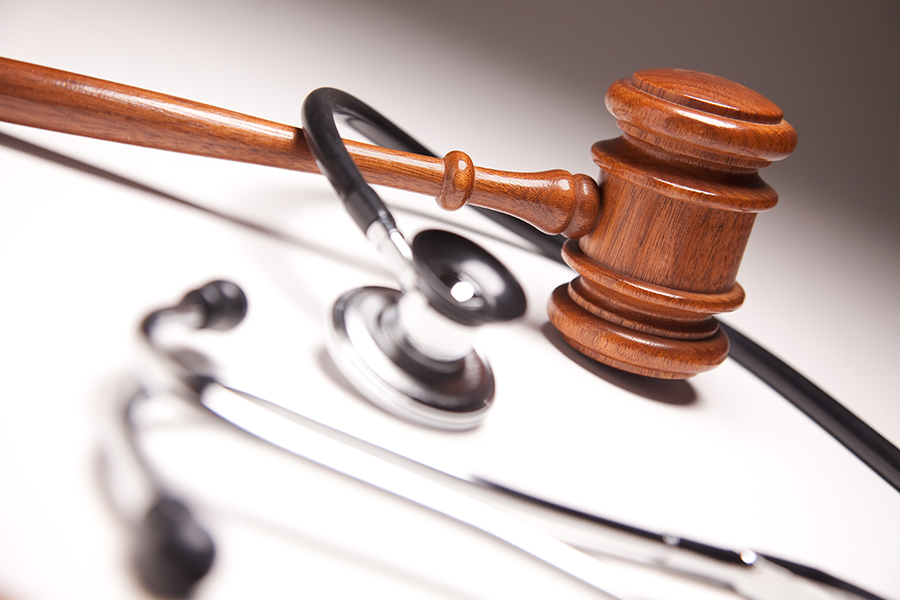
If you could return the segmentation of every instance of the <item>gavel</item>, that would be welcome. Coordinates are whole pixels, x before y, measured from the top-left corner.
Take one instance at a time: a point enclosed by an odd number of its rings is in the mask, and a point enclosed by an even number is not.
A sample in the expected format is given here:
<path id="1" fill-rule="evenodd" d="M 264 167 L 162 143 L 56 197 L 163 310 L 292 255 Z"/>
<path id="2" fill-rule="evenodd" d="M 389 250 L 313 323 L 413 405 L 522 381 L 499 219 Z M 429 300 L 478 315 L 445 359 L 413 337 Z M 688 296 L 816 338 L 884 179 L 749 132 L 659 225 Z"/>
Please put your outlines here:
<path id="1" fill-rule="evenodd" d="M 592 177 L 556 169 L 537 173 L 516 173 L 476 167 L 466 153 L 452 150 L 442 160 L 348 140 L 344 142 L 367 182 L 435 196 L 440 207 L 452 211 L 469 203 L 517 217 L 545 232 L 567 236 L 561 255 L 579 276 L 555 289 L 548 302 L 549 319 L 569 345 L 583 354 L 615 368 L 655 378 L 684 379 L 713 368 L 727 358 L 729 342 L 713 315 L 735 310 L 743 303 L 744 291 L 735 279 L 757 213 L 774 207 L 778 194 L 759 177 L 758 170 L 792 153 L 797 135 L 776 105 L 751 89 L 713 75 L 678 69 L 652 69 L 615 82 L 606 95 L 606 106 L 617 119 L 623 136 L 594 144 L 591 153 L 600 170 L 599 185 Z M 134 145 L 312 173 L 320 172 L 301 129 L 187 100 L 0 57 L 0 121 Z"/>

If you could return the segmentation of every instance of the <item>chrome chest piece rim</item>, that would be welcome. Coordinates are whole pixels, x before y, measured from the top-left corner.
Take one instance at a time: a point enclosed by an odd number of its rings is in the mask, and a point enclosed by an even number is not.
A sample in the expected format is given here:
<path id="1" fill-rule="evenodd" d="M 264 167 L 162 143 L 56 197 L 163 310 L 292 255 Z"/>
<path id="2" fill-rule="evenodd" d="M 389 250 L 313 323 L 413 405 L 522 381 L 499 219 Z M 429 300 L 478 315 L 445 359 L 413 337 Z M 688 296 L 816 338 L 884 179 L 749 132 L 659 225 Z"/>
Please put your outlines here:
<path id="1" fill-rule="evenodd" d="M 450 361 L 437 361 L 422 354 L 390 332 L 396 329 L 389 324 L 402 295 L 398 290 L 378 287 L 364 287 L 347 292 L 335 303 L 328 342 L 328 353 L 344 377 L 369 401 L 389 413 L 415 423 L 445 430 L 463 430 L 475 427 L 483 420 L 493 400 L 494 378 L 488 362 L 474 348 L 463 357 Z"/>

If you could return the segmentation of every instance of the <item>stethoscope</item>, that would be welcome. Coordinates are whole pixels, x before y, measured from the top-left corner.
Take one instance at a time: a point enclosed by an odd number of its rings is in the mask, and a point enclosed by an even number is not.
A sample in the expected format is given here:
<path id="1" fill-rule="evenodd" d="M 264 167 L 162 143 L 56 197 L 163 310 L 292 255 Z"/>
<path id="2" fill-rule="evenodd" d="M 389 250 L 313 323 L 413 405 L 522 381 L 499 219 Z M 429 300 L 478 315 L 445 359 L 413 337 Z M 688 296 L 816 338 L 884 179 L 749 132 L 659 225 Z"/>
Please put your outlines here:
<path id="1" fill-rule="evenodd" d="M 350 125 L 384 147 L 434 155 L 364 103 L 338 90 L 322 89 L 312 93 L 303 104 L 303 129 L 322 172 L 329 178 L 355 222 L 384 257 L 401 289 L 361 288 L 347 293 L 334 304 L 328 349 L 342 373 L 365 398 L 392 414 L 425 426 L 454 430 L 474 427 L 486 417 L 493 395 L 493 375 L 488 363 L 472 344 L 478 324 L 515 319 L 525 311 L 525 296 L 512 274 L 494 257 L 471 241 L 447 232 L 423 231 L 409 245 L 385 205 L 359 174 L 338 133 L 334 116 L 344 116 Z M 173 321 L 195 328 L 228 330 L 242 321 L 248 306 L 242 290 L 233 283 L 217 280 L 187 294 L 178 304 L 150 313 L 141 326 L 142 336 L 165 372 L 164 378 L 186 400 L 244 430 L 244 423 L 206 402 L 207 395 L 227 395 L 240 402 L 249 402 L 280 419 L 382 458 L 390 452 L 329 428 L 256 397 L 224 386 L 197 356 L 181 356 L 156 341 L 156 332 Z M 152 399 L 154 387 L 141 384 L 121 406 L 121 421 L 128 450 L 149 488 L 146 516 L 139 520 L 138 572 L 145 587 L 162 596 L 186 597 L 210 568 L 216 551 L 209 535 L 195 520 L 184 502 L 172 497 L 139 449 L 139 431 L 131 417 L 135 406 Z M 900 452 L 796 372 L 744 336 L 723 324 L 732 340 L 732 356 L 819 423 L 899 490 Z M 476 486 L 582 522 L 596 523 L 659 543 L 663 547 L 696 554 L 715 563 L 714 572 L 722 565 L 786 573 L 798 586 L 793 597 L 832 597 L 841 590 L 868 599 L 876 596 L 814 569 L 772 557 L 730 551 L 671 536 L 653 533 L 558 506 L 485 482 L 458 482 L 451 479 L 444 483 L 454 502 L 472 502 L 454 488 Z M 615 598 L 623 585 L 616 577 L 563 548 L 559 560 L 560 540 L 537 533 L 534 544 L 523 549 Z M 515 545 L 532 532 L 488 507 L 482 520 L 467 522 Z M 284 441 L 278 443 L 265 433 L 251 430 L 253 434 L 298 455 L 329 465 L 327 454 L 316 458 Z M 549 251 L 558 241 L 533 230 L 518 231 Z M 737 575 L 727 583 L 743 597 L 761 597 Z M 415 478 L 429 467 L 395 456 Z M 362 472 L 344 473 L 393 492 Z"/>

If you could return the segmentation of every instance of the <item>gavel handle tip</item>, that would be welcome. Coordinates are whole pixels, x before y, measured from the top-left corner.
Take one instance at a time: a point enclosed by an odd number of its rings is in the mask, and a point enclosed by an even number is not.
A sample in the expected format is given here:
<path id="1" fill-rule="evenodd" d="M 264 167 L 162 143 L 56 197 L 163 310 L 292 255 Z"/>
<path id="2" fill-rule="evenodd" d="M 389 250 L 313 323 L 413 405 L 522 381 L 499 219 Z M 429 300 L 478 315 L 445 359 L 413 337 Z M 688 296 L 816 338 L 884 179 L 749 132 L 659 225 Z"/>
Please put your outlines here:
<path id="1" fill-rule="evenodd" d="M 493 210 L 516 217 L 549 234 L 561 234 L 567 237 L 576 238 L 588 234 L 594 229 L 599 215 L 600 205 L 599 186 L 590 176 L 555 170 L 536 173 L 515 173 L 475 167 L 470 157 L 462 151 L 452 151 L 443 158 L 443 175 L 436 202 L 444 210 L 456 210 L 467 204 Z"/>

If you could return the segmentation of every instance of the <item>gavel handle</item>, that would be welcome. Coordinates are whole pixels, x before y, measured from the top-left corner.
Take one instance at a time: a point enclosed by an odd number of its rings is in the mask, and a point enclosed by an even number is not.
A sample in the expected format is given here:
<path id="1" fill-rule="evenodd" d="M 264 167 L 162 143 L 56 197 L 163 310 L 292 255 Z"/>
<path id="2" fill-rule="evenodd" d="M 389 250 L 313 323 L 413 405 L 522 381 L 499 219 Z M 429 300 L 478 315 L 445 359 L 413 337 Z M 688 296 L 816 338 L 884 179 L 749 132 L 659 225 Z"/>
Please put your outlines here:
<path id="1" fill-rule="evenodd" d="M 319 172 L 301 129 L 162 94 L 0 57 L 0 120 L 33 127 L 128 144 L 312 173 Z M 349 140 L 346 147 L 368 182 L 434 196 L 444 209 L 457 209 L 467 203 L 513 215 L 548 233 L 561 233 L 569 237 L 580 237 L 593 229 L 599 210 L 599 191 L 592 177 L 556 170 L 534 173 L 514 173 L 475 167 L 468 155 L 455 150 L 441 159 L 402 152 Z"/>

